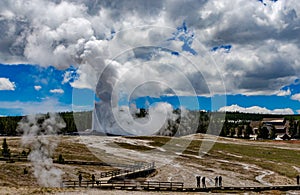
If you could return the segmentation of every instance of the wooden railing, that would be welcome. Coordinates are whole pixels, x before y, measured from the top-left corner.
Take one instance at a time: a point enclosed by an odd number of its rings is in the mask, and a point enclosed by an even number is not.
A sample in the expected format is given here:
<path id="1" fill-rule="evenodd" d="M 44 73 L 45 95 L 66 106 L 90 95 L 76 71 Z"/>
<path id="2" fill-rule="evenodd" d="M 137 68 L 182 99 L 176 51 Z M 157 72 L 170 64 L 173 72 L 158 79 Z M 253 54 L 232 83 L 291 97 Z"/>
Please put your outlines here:
<path id="1" fill-rule="evenodd" d="M 15 162 L 24 162 L 28 161 L 27 156 L 23 156 L 21 155 L 19 156 L 5 157 L 0 157 L 0 161 Z"/>
<path id="2" fill-rule="evenodd" d="M 122 189 L 129 189 L 127 188 L 136 189 L 140 189 L 149 190 L 153 189 L 160 190 L 166 189 L 173 190 L 177 189 L 178 190 L 183 189 L 184 183 L 182 182 L 168 182 L 148 181 L 143 182 L 129 181 L 125 181 L 127 180 L 122 181 L 118 181 L 111 183 L 106 183 L 108 182 L 98 180 L 94 181 L 81 181 L 83 182 L 76 181 L 72 180 L 74 181 L 63 181 L 62 187 L 94 187 L 101 188 Z"/>
<path id="3" fill-rule="evenodd" d="M 70 180 L 68 181 L 63 181 L 61 187 L 88 187 L 101 186 L 101 184 L 105 183 L 107 183 L 99 180 L 92 181 L 92 180 L 83 181 L 79 182 L 78 180 Z"/>
<path id="4" fill-rule="evenodd" d="M 300 185 L 288 186 L 264 186 L 242 187 L 234 186 L 218 187 L 196 188 L 185 188 L 183 182 L 168 182 L 148 181 L 142 182 L 123 180 L 125 181 L 116 181 L 111 183 L 107 183 L 106 181 L 95 180 L 97 181 L 82 181 L 80 184 L 79 181 L 63 181 L 61 188 L 62 187 L 87 187 L 105 189 L 117 189 L 124 190 L 122 189 L 131 190 L 140 190 L 171 191 L 194 192 L 212 192 L 216 193 L 225 192 L 229 193 L 231 191 L 236 193 L 240 191 L 242 192 L 247 191 L 254 192 L 271 191 L 269 190 L 290 191 L 288 190 L 296 191 L 300 191 Z"/>
<path id="5" fill-rule="evenodd" d="M 101 172 L 100 177 L 100 178 L 115 177 L 121 175 L 125 175 L 140 171 L 144 170 L 148 170 L 153 169 L 155 168 L 155 164 L 154 162 L 150 163 L 140 163 L 140 162 L 133 165 L 127 167 L 129 168 L 105 172 Z"/>

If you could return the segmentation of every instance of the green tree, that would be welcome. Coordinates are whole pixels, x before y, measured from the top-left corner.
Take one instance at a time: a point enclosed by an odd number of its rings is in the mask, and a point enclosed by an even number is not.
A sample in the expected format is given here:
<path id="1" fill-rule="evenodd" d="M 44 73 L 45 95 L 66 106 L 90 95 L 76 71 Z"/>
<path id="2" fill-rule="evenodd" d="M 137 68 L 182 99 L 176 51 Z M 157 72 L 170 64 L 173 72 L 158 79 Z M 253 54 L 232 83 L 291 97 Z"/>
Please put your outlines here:
<path id="1" fill-rule="evenodd" d="M 2 146 L 2 156 L 5 157 L 10 157 L 10 150 L 6 141 L 6 138 L 4 138 Z"/>
<path id="2" fill-rule="evenodd" d="M 23 156 L 27 156 L 27 154 L 25 150 L 23 150 L 21 154 Z"/>
<path id="3" fill-rule="evenodd" d="M 229 135 L 230 129 L 230 127 L 227 119 L 225 119 L 225 121 L 221 130 L 220 136 L 221 136 L 225 137 Z"/>
<path id="4" fill-rule="evenodd" d="M 265 126 L 261 127 L 261 125 L 258 130 L 258 138 L 267 139 L 268 139 L 269 135 L 269 131 L 267 127 Z"/>
<path id="5" fill-rule="evenodd" d="M 58 158 L 58 163 L 63 164 L 64 164 L 64 159 L 61 153 Z"/>
<path id="6" fill-rule="evenodd" d="M 23 169 L 24 176 L 26 174 L 28 174 L 28 171 L 26 167 Z"/>
<path id="7" fill-rule="evenodd" d="M 238 138 L 242 137 L 242 134 L 243 128 L 240 124 L 237 128 L 237 137 L 240 137 Z"/>
<path id="8" fill-rule="evenodd" d="M 210 120 L 210 114 L 206 112 L 200 111 L 199 119 L 199 123 L 197 131 L 197 133 L 205 133 L 207 132 Z"/>
<path id="9" fill-rule="evenodd" d="M 299 138 L 300 134 L 300 122 L 298 122 L 298 124 L 296 136 L 298 136 Z"/>
<path id="10" fill-rule="evenodd" d="M 274 125 L 272 125 L 270 133 L 270 139 L 275 139 L 276 137 L 276 129 Z"/>
<path id="11" fill-rule="evenodd" d="M 236 133 L 236 131 L 234 127 L 231 127 L 230 130 L 230 137 L 234 137 L 234 136 Z"/>
<path id="12" fill-rule="evenodd" d="M 251 134 L 252 136 L 253 132 L 253 131 L 249 123 L 248 123 L 245 130 L 244 136 L 245 138 L 249 138 Z"/>
<path id="13" fill-rule="evenodd" d="M 289 134 L 293 137 L 297 134 L 297 121 L 296 121 L 292 119 L 293 120 L 290 120 Z"/>

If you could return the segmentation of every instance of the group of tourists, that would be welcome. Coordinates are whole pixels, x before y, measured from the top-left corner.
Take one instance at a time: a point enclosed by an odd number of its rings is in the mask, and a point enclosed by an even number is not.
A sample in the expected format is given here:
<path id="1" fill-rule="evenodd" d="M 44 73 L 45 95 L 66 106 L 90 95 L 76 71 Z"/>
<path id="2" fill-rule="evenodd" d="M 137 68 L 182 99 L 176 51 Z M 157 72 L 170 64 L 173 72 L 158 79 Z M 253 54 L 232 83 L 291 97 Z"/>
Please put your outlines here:
<path id="1" fill-rule="evenodd" d="M 198 188 L 200 188 L 201 187 L 200 183 L 202 183 L 202 187 L 202 188 L 206 188 L 206 177 L 196 176 L 197 189 Z M 222 176 L 216 176 L 214 180 L 215 180 L 215 187 L 222 187 Z"/>
<path id="2" fill-rule="evenodd" d="M 79 182 L 79 186 L 81 186 L 82 181 L 82 177 L 81 172 L 78 177 Z M 95 176 L 93 173 L 91 177 L 92 179 L 92 184 L 94 187 L 95 180 Z M 98 186 L 98 181 L 96 182 L 97 184 Z"/>
<path id="3" fill-rule="evenodd" d="M 201 187 L 200 183 L 202 183 L 202 188 L 206 188 L 206 177 L 196 176 L 197 189 Z M 214 180 L 215 180 L 215 187 L 222 187 L 222 176 L 216 176 Z M 82 179 L 82 175 L 80 173 L 78 177 L 79 181 L 79 186 L 81 186 Z M 298 174 L 296 177 L 297 185 L 300 185 L 300 177 Z M 95 176 L 93 173 L 92 175 L 92 184 L 94 185 L 95 180 Z M 97 184 L 99 183 L 97 182 L 96 182 Z"/>

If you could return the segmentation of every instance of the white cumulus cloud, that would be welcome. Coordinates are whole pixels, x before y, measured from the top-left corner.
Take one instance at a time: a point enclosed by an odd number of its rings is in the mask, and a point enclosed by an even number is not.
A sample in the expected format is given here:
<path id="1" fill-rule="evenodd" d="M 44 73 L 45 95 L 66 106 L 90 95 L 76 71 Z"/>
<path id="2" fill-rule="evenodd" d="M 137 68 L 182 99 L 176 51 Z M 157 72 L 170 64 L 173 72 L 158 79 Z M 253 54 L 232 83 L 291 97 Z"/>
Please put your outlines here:
<path id="1" fill-rule="evenodd" d="M 286 90 L 281 90 L 275 95 L 280 96 L 287 96 L 291 95 L 291 90 L 289 88 Z"/>
<path id="2" fill-rule="evenodd" d="M 182 84 L 187 78 L 195 89 L 197 94 L 207 94 L 207 88 L 214 94 L 223 93 L 222 88 L 225 84 L 227 94 L 262 95 L 276 95 L 283 96 L 288 95 L 290 91 L 278 91 L 284 86 L 289 86 L 300 74 L 300 43 L 299 39 L 300 29 L 300 4 L 298 0 L 280 1 L 265 1 L 266 5 L 256 0 L 247 1 L 243 0 L 222 1 L 218 0 L 178 1 L 164 1 L 154 0 L 145 2 L 140 0 L 114 1 L 53 0 L 45 1 L 28 0 L 25 7 L 22 0 L 0 2 L 0 61 L 4 63 L 11 63 L 23 61 L 44 66 L 52 65 L 62 70 L 73 64 L 78 70 L 78 78 L 72 81 L 68 80 L 66 75 L 64 82 L 70 81 L 73 87 L 95 89 L 99 76 L 108 65 L 105 61 L 114 59 L 122 53 L 128 53 L 127 58 L 115 60 L 123 65 L 143 56 L 143 52 L 138 54 L 133 48 L 156 46 L 178 51 L 181 55 L 175 60 L 168 56 L 160 61 L 175 67 L 185 75 L 171 74 L 170 78 L 178 83 L 175 89 L 185 95 Z M 192 62 L 195 67 L 193 71 L 185 70 L 187 64 L 182 62 L 181 58 L 186 58 Z M 192 55 L 182 49 L 188 41 L 197 54 Z M 160 73 L 161 78 L 166 76 L 160 65 L 151 70 Z M 223 49 L 221 45 L 228 45 L 232 46 L 229 52 Z M 205 81 L 199 81 L 199 74 L 203 74 Z M 185 27 L 179 32 L 178 27 L 183 25 L 185 21 Z M 188 39 L 185 44 L 182 40 L 183 36 Z M 120 67 L 116 67 L 115 72 L 121 72 Z M 216 51 L 211 51 L 213 47 L 220 48 Z M 200 85 L 207 82 L 207 86 Z M 145 64 L 143 60 L 139 65 Z M 112 74 L 108 71 L 104 74 Z M 220 73 L 224 79 L 220 79 Z"/>
<path id="3" fill-rule="evenodd" d="M 224 112 L 234 112 L 251 113 L 269 114 L 294 114 L 293 110 L 289 108 L 279 109 L 270 110 L 264 107 L 255 106 L 249 107 L 242 107 L 238 105 L 234 104 L 234 105 L 222 107 L 219 110 L 219 111 Z"/>
<path id="4" fill-rule="evenodd" d="M 35 88 L 34 89 L 37 91 L 41 90 L 43 88 L 41 86 L 37 85 L 33 87 Z"/>
<path id="5" fill-rule="evenodd" d="M 0 90 L 7 90 L 14 91 L 16 87 L 14 82 L 12 82 L 7 78 L 0 78 Z"/>
<path id="6" fill-rule="evenodd" d="M 64 90 L 60 89 L 52 89 L 51 88 L 50 93 L 56 93 L 63 94 L 64 92 Z"/>
<path id="7" fill-rule="evenodd" d="M 291 99 L 294 100 L 300 101 L 300 93 L 296 94 L 295 94 L 291 96 Z"/>

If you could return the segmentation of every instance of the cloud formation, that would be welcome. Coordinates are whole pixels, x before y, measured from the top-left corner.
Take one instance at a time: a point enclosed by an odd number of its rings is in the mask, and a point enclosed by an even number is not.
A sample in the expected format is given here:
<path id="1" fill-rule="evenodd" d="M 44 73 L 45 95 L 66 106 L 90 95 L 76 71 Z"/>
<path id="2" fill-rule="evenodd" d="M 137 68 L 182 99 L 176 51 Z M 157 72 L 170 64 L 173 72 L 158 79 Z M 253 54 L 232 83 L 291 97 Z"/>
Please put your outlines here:
<path id="1" fill-rule="evenodd" d="M 291 96 L 291 99 L 294 100 L 300 101 L 300 93 L 296 94 L 295 94 Z"/>
<path id="2" fill-rule="evenodd" d="M 0 78 L 0 91 L 3 90 L 7 90 L 14 91 L 16 87 L 14 82 L 12 82 L 7 78 Z"/>
<path id="3" fill-rule="evenodd" d="M 280 96 L 287 96 L 291 95 L 291 91 L 289 87 L 287 90 L 281 90 L 275 95 Z"/>
<path id="4" fill-rule="evenodd" d="M 2 101 L 0 107 L 2 109 L 11 109 L 13 114 L 15 110 L 16 115 L 29 115 L 33 113 L 38 113 L 57 112 L 64 112 L 69 111 L 71 110 L 71 106 L 67 106 L 62 104 L 56 99 L 44 99 L 43 101 L 39 102 L 32 102 L 8 101 Z"/>
<path id="5" fill-rule="evenodd" d="M 64 90 L 60 89 L 52 89 L 48 92 L 53 93 L 63 94 L 64 92 Z"/>
<path id="6" fill-rule="evenodd" d="M 43 88 L 39 85 L 35 85 L 37 86 L 34 86 L 34 89 L 37 91 L 41 90 Z"/>
<path id="7" fill-rule="evenodd" d="M 249 107 L 242 107 L 238 105 L 234 104 L 235 105 L 227 106 L 223 107 L 219 109 L 219 111 L 224 112 L 234 112 L 251 113 L 269 114 L 294 114 L 293 110 L 289 108 L 282 109 L 278 109 L 270 110 L 264 107 L 255 106 Z"/>
<path id="8" fill-rule="evenodd" d="M 258 1 L 246 1 L 242 0 L 226 1 L 211 0 L 189 1 L 158 1 L 144 2 L 133 0 L 121 2 L 117 1 L 86 1 L 80 0 L 58 1 L 33 0 L 27 1 L 18 0 L 14 1 L 1 1 L 0 6 L 0 62 L 7 63 L 29 62 L 45 66 L 52 65 L 62 69 L 74 65 L 78 67 L 78 79 L 70 83 L 73 87 L 84 88 L 92 88 L 96 86 L 98 77 L 107 66 L 113 66 L 111 61 L 122 52 L 127 51 L 127 58 L 115 60 L 122 65 L 116 67 L 118 74 L 124 73 L 124 62 L 138 58 L 137 53 L 131 52 L 133 48 L 139 46 L 156 45 L 173 49 L 181 54 L 173 60 L 168 56 L 161 56 L 161 62 L 169 63 L 173 67 L 184 67 L 183 60 L 184 56 L 195 63 L 196 69 L 188 71 L 182 70 L 185 76 L 192 84 L 198 94 L 206 94 L 210 86 L 217 86 L 210 93 L 223 93 L 222 86 L 224 81 L 227 93 L 233 94 L 260 95 L 275 94 L 284 86 L 291 84 L 298 77 L 300 68 L 299 45 L 299 16 L 300 4 L 297 0 L 283 1 L 265 1 L 265 5 Z M 139 28 L 129 31 L 123 31 L 146 25 L 153 25 L 171 29 L 155 28 Z M 198 81 L 197 76 L 200 70 L 208 86 L 197 85 L 205 81 Z M 230 51 L 219 49 L 215 51 L 210 50 L 223 45 L 231 45 Z M 174 81 L 182 82 L 182 77 L 177 74 L 170 74 Z M 192 55 L 186 51 L 187 46 L 196 51 L 198 55 Z M 218 78 L 218 72 L 224 77 L 223 82 Z M 212 65 L 211 57 L 215 60 L 216 67 Z M 178 29 L 185 21 L 186 27 Z M 161 67 L 157 67 L 152 71 L 160 71 Z M 175 89 L 182 89 L 179 84 Z"/>

